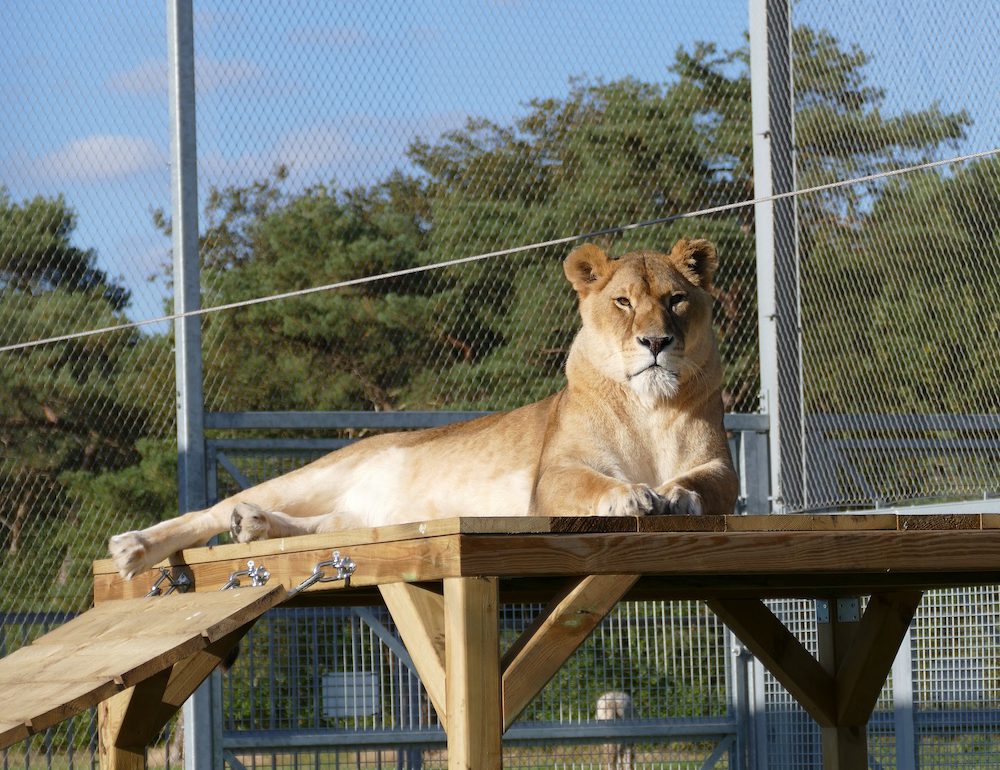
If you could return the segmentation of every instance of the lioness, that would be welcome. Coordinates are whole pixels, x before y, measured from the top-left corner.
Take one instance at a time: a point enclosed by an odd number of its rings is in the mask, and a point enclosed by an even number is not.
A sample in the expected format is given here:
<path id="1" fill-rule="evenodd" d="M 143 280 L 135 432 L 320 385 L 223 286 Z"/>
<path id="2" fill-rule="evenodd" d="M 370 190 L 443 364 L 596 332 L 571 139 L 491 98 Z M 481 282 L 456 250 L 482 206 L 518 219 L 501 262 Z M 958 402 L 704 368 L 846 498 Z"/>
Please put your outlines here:
<path id="1" fill-rule="evenodd" d="M 738 487 L 723 427 L 721 365 L 711 324 L 712 300 L 708 290 L 717 265 L 716 248 L 706 240 L 679 240 L 670 253 L 635 252 L 614 260 L 593 244 L 574 249 L 564 262 L 564 272 L 577 293 L 583 324 L 567 356 L 567 387 L 548 398 L 512 411 L 441 428 L 374 436 L 330 454 L 302 468 L 253 487 L 208 508 L 111 538 L 109 549 L 122 576 L 128 578 L 181 549 L 205 543 L 211 536 L 229 529 L 238 542 L 456 516 L 566 515 L 723 514 L 733 511 Z"/>

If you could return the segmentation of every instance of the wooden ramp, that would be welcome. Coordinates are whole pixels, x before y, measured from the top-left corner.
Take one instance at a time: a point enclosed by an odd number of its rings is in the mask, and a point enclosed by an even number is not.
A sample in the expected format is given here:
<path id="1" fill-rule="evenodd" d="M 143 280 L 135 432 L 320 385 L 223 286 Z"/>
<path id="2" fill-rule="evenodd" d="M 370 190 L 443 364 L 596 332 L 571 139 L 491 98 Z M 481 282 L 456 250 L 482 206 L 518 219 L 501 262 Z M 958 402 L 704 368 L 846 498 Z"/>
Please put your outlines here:
<path id="1" fill-rule="evenodd" d="M 146 720 L 160 710 L 166 714 L 161 725 L 210 672 L 261 614 L 284 599 L 287 592 L 281 587 L 245 588 L 197 594 L 193 593 L 105 602 L 0 660 L 0 749 L 114 697 L 122 703 L 142 694 Z"/>

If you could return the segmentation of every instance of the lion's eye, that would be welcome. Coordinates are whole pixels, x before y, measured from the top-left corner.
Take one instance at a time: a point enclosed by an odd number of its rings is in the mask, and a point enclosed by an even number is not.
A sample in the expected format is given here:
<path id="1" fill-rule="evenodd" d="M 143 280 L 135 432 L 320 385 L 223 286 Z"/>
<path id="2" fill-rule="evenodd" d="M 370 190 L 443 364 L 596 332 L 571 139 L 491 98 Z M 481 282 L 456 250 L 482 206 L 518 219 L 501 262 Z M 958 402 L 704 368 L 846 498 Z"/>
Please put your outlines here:
<path id="1" fill-rule="evenodd" d="M 621 296 L 616 298 L 615 297 L 615 302 L 619 307 L 626 308 L 631 308 L 631 302 L 627 297 Z"/>
<path id="2" fill-rule="evenodd" d="M 687 300 L 687 295 L 683 293 L 679 293 L 671 295 L 669 302 L 671 308 L 675 308 Z"/>

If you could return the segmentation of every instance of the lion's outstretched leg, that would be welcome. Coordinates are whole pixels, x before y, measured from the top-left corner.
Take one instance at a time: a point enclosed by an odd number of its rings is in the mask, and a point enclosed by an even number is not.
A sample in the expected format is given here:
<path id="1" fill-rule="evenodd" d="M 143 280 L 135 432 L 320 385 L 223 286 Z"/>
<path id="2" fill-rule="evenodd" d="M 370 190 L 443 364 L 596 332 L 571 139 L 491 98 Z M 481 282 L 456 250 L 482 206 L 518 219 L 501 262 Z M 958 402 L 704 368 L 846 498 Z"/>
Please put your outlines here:
<path id="1" fill-rule="evenodd" d="M 254 486 L 203 510 L 191 512 L 138 531 L 127 532 L 111 538 L 108 549 L 121 575 L 128 579 L 178 551 L 206 544 L 213 536 L 230 530 L 233 526 L 232 514 L 237 506 L 252 503 L 265 516 L 244 522 L 241 516 L 238 527 L 242 534 L 236 538 L 240 541 L 314 532 L 321 514 L 335 506 L 341 488 L 338 480 L 346 475 L 335 460 L 336 455 L 331 455 L 296 470 Z"/>
<path id="2" fill-rule="evenodd" d="M 159 523 L 140 531 L 132 531 L 113 536 L 109 542 L 109 552 L 120 574 L 127 580 L 176 552 L 185 548 L 206 543 L 212 537 L 228 528 L 233 502 L 224 501 L 210 508 L 185 514 Z"/>

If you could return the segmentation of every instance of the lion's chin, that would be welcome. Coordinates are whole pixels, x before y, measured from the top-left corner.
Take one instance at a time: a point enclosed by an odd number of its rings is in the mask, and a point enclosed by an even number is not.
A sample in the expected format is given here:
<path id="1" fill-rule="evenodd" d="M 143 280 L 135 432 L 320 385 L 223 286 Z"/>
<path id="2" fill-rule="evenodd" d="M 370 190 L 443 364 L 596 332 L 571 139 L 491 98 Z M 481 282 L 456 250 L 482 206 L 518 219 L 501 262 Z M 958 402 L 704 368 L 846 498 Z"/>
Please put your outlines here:
<path id="1" fill-rule="evenodd" d="M 676 374 L 660 366 L 652 366 L 629 379 L 629 385 L 645 406 L 652 408 L 659 404 L 672 399 L 677 395 L 679 387 L 679 381 Z"/>

